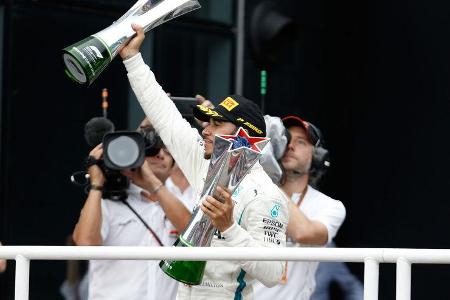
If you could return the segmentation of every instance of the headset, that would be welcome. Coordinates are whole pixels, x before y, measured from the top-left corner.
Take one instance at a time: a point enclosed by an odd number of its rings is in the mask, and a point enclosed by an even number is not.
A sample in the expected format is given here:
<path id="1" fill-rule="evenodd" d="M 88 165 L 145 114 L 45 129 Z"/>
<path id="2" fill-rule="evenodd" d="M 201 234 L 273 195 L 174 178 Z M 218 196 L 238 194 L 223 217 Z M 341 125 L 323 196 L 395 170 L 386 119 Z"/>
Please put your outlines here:
<path id="1" fill-rule="evenodd" d="M 308 125 L 306 129 L 308 133 L 313 139 L 317 141 L 314 146 L 313 154 L 312 157 L 312 161 L 310 169 L 310 173 L 316 176 L 318 175 L 320 176 L 324 175 L 326 171 L 327 171 L 331 164 L 329 151 L 324 147 L 324 141 L 323 136 L 320 130 L 316 126 L 309 122 L 304 121 Z"/>

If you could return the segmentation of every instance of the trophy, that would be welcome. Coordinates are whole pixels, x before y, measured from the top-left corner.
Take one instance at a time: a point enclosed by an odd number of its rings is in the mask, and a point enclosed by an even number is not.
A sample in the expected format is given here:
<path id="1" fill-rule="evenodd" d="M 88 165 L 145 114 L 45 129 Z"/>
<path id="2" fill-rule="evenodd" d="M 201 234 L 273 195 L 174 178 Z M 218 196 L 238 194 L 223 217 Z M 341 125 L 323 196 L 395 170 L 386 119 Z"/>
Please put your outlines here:
<path id="1" fill-rule="evenodd" d="M 90 85 L 115 57 L 121 49 L 135 34 L 130 25 L 134 23 L 143 27 L 145 32 L 150 30 L 165 22 L 201 7 L 197 0 L 139 0 L 119 19 L 107 28 L 81 41 L 63 49 L 63 58 L 65 66 L 65 73 L 74 81 L 80 84 L 85 84 Z"/>
<path id="2" fill-rule="evenodd" d="M 199 202 L 187 227 L 174 244 L 175 247 L 210 247 L 215 230 L 209 217 L 200 209 L 199 204 L 208 196 L 212 196 L 216 199 L 221 199 L 215 190 L 218 186 L 226 188 L 233 193 L 242 180 L 253 166 L 258 160 L 264 147 L 268 144 L 269 139 L 260 137 L 250 137 L 244 129 L 240 128 L 236 135 L 216 135 L 214 148 L 204 186 Z M 162 260 L 159 265 L 166 274 L 178 281 L 191 285 L 197 285 L 201 283 L 206 265 L 206 261 L 176 261 Z"/>

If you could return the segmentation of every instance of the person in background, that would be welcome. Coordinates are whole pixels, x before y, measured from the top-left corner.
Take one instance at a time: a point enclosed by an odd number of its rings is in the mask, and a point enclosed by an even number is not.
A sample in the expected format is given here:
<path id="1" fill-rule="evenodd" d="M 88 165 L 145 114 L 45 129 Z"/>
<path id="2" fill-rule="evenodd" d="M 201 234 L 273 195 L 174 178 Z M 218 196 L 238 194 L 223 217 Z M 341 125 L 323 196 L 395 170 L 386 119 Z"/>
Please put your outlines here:
<path id="1" fill-rule="evenodd" d="M 327 152 L 323 145 L 323 139 L 319 130 L 313 125 L 296 116 L 288 116 L 282 119 L 285 128 L 289 131 L 290 139 L 281 161 L 285 174 L 280 184 L 281 188 L 291 200 L 289 204 L 289 220 L 287 232 L 288 238 L 287 245 L 291 247 L 315 247 L 324 246 L 333 239 L 345 218 L 345 208 L 341 202 L 333 199 L 320 192 L 308 183 L 321 176 L 328 166 Z M 255 299 L 261 300 L 268 299 L 296 299 L 305 300 L 310 298 L 315 288 L 315 273 L 319 262 L 287 262 L 285 272 L 280 284 L 272 288 L 267 288 L 259 284 L 255 284 Z"/>
<path id="2" fill-rule="evenodd" d="M 170 233 L 174 228 L 178 231 L 182 231 L 189 221 L 191 215 L 190 210 L 165 187 L 164 183 L 171 173 L 174 161 L 171 155 L 165 147 L 146 147 L 145 160 L 142 166 L 133 170 L 122 172 L 132 180 L 127 191 L 127 199 L 123 201 L 114 201 L 107 199 L 102 199 L 105 176 L 98 163 L 104 153 L 101 143 L 90 152 L 90 163 L 88 167 L 91 188 L 73 233 L 73 239 L 78 246 L 172 246 L 173 241 Z M 175 299 L 178 283 L 164 274 L 160 269 L 157 261 L 109 260 L 90 260 L 89 265 L 89 300 L 106 299 L 111 300 L 118 299 L 136 300 L 147 299 L 151 300 L 168 299 Z M 146 118 L 141 124 L 138 130 L 145 136 L 157 135 Z M 173 210 L 166 210 L 168 206 L 177 208 Z"/>
<path id="3" fill-rule="evenodd" d="M 348 300 L 363 300 L 364 292 L 363 284 L 361 282 L 356 276 L 352 274 L 346 264 L 342 262 L 328 262 L 324 263 L 320 263 L 316 273 L 316 288 L 310 300 L 329 300 L 333 299 L 331 289 L 332 284 L 336 284 L 340 292 L 341 298 L 339 299 Z M 331 242 L 326 247 L 336 247 L 335 243 Z"/>

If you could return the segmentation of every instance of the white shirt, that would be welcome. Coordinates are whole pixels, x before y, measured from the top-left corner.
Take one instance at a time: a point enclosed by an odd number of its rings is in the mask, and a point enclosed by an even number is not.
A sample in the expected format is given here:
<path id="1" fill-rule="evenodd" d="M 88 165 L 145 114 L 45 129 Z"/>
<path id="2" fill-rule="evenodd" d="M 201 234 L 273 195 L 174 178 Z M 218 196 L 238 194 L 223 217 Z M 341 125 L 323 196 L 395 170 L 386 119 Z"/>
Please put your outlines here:
<path id="1" fill-rule="evenodd" d="M 177 288 L 176 282 L 161 271 L 159 267 L 159 261 L 131 260 L 91 260 L 89 267 L 89 300 L 100 300 L 164 300 L 175 299 Z M 102 224 L 101 233 L 104 246 L 159 246 L 158 242 L 133 212 L 121 202 L 108 200 L 102 200 Z M 159 237 L 165 246 L 173 246 L 168 244 L 170 231 L 174 226 L 166 220 L 164 212 L 158 202 L 150 202 L 140 195 L 141 188 L 131 184 L 129 189 L 127 202 L 131 205 Z"/>
<path id="2" fill-rule="evenodd" d="M 255 299 L 260 300 L 268 299 L 273 300 L 273 299 L 294 300 L 294 299 L 305 300 L 309 299 L 315 288 L 315 273 L 318 266 L 318 262 L 295 262 L 289 261 L 287 264 L 287 283 L 278 285 L 269 289 L 259 283 L 254 284 L 254 291 Z M 300 206 L 300 210 L 311 220 L 318 221 L 325 225 L 328 231 L 328 243 L 334 238 L 346 215 L 345 208 L 341 202 L 331 198 L 309 186 L 307 192 Z M 288 237 L 287 246 L 292 247 L 308 247 L 308 245 L 297 243 Z M 301 194 L 294 193 L 290 199 L 297 204 L 300 199 Z"/>

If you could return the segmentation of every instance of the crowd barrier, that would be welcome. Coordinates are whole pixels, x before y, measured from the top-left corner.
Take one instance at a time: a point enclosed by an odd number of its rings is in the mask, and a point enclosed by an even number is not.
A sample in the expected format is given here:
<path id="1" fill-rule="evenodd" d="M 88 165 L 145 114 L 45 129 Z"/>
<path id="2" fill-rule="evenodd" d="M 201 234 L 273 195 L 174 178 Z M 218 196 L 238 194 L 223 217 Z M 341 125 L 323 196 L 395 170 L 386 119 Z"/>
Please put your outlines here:
<path id="1" fill-rule="evenodd" d="M 240 248 L 203 247 L 197 248 L 155 247 L 87 247 L 53 246 L 1 246 L 0 251 L 0 258 L 16 261 L 15 286 L 15 300 L 29 300 L 29 276 L 31 260 L 81 260 L 98 259 L 117 260 L 121 259 L 136 260 L 159 260 L 163 259 L 182 260 L 213 260 L 224 261 L 228 260 L 239 261 L 309 261 L 332 262 L 349 262 L 364 263 L 364 300 L 378 300 L 379 263 L 395 263 L 397 267 L 396 282 L 396 300 L 409 300 L 411 296 L 411 264 L 450 264 L 450 249 L 403 249 L 381 248 Z"/>

